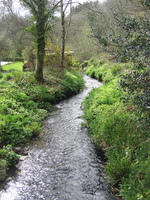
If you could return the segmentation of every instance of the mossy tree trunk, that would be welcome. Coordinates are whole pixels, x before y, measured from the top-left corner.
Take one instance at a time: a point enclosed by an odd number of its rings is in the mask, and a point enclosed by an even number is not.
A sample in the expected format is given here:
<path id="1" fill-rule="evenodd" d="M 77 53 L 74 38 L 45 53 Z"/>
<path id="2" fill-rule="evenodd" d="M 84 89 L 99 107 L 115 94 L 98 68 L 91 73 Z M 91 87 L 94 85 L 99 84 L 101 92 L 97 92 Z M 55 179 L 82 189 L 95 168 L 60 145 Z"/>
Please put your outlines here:
<path id="1" fill-rule="evenodd" d="M 65 45 L 65 39 L 66 35 L 65 26 L 65 15 L 64 8 L 64 4 L 63 0 L 61 0 L 61 18 L 62 32 L 62 40 L 61 55 L 61 66 L 63 69 L 64 63 L 64 59 Z"/>
<path id="2" fill-rule="evenodd" d="M 35 76 L 38 81 L 43 81 L 43 71 L 44 63 L 45 47 L 45 37 L 46 33 L 45 28 L 46 24 L 46 20 L 44 15 L 46 3 L 44 0 L 40 1 L 40 2 L 37 7 L 37 14 L 36 18 L 37 18 L 36 24 L 37 38 L 37 60 L 36 67 Z"/>
<path id="3" fill-rule="evenodd" d="M 37 50 L 37 60 L 36 67 L 35 76 L 38 81 L 43 81 L 44 77 L 43 76 L 44 60 L 45 52 L 45 40 L 47 29 L 47 21 L 50 16 L 52 16 L 52 11 L 47 9 L 48 1 L 49 0 L 22 0 L 23 4 L 29 8 L 34 17 L 35 23 L 36 40 Z"/>
<path id="4" fill-rule="evenodd" d="M 67 25 L 70 26 L 71 18 L 71 12 L 72 4 L 72 0 L 64 1 L 65 0 L 60 0 L 61 14 L 61 24 L 62 28 L 61 35 L 62 33 L 61 40 L 61 57 L 60 61 L 62 69 L 64 66 L 65 53 L 66 37 L 66 26 L 65 17 L 68 11 L 69 8 L 70 10 L 70 17 L 69 21 Z M 69 7 L 70 5 L 70 9 Z"/>

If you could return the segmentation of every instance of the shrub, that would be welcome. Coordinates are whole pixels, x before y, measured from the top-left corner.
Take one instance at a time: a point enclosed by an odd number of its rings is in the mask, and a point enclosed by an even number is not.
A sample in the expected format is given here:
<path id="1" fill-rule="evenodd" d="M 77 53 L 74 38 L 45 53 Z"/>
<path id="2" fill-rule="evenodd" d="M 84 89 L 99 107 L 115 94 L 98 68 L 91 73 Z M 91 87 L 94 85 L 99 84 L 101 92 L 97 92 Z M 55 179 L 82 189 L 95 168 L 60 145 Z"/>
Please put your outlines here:
<path id="1" fill-rule="evenodd" d="M 19 157 L 19 155 L 12 151 L 7 149 L 0 149 L 0 160 L 5 160 L 6 162 L 6 166 L 8 167 L 15 166 L 17 164 Z"/>
<path id="2" fill-rule="evenodd" d="M 125 197 L 130 196 L 130 199 L 135 199 L 139 196 L 143 197 L 143 199 L 147 199 L 149 196 L 149 155 L 148 153 L 150 149 L 149 132 L 144 132 L 137 113 L 133 110 L 129 111 L 127 106 L 120 102 L 120 97 L 115 99 L 110 103 L 110 101 L 102 100 L 101 95 L 104 99 L 105 94 L 101 94 L 98 90 L 93 90 L 95 91 L 90 93 L 90 97 L 87 98 L 84 103 L 85 111 L 85 118 L 87 122 L 87 125 L 91 131 L 92 137 L 96 145 L 105 150 L 105 153 L 108 159 L 108 161 L 105 168 L 110 178 L 110 181 L 116 186 L 121 188 L 121 194 Z M 98 102 L 98 96 L 99 95 L 100 99 Z M 146 171 L 143 169 L 147 169 Z"/>
<path id="3" fill-rule="evenodd" d="M 4 78 L 3 77 L 3 74 L 0 73 L 0 79 Z"/>
<path id="4" fill-rule="evenodd" d="M 30 140 L 32 136 L 35 131 L 36 128 L 38 133 L 39 132 L 41 124 L 41 120 L 46 116 L 46 111 L 43 110 L 42 113 L 38 108 L 36 103 L 30 99 L 30 97 L 25 94 L 20 88 L 20 87 L 14 84 L 15 83 L 4 82 L 4 83 L 0 85 L 1 92 L 0 105 L 0 120 L 1 118 L 0 125 L 0 143 L 9 144 L 7 143 L 12 144 L 14 145 L 26 142 Z M 36 121 L 38 125 L 34 127 L 31 125 L 35 123 Z"/>
<path id="5" fill-rule="evenodd" d="M 92 78 L 96 78 L 97 80 L 102 81 L 105 83 L 106 83 L 113 80 L 113 79 L 121 77 L 120 76 L 120 74 L 123 74 L 127 72 L 128 71 L 132 71 L 130 70 L 134 67 L 129 63 L 116 63 L 106 62 L 106 60 L 101 60 L 99 61 L 95 60 L 95 62 L 90 60 L 87 63 L 86 61 L 82 64 L 80 66 L 84 71 L 86 74 Z M 87 66 L 83 68 L 82 66 L 83 66 Z M 86 62 L 86 65 L 85 64 Z"/>
<path id="6" fill-rule="evenodd" d="M 63 89 L 65 92 L 67 96 L 69 96 L 73 94 L 77 94 L 83 87 L 84 86 L 84 82 L 82 76 L 74 70 L 72 68 L 72 71 L 67 71 L 65 74 L 64 78 L 61 82 L 60 84 L 61 84 Z"/>
<path id="7" fill-rule="evenodd" d="M 132 67 L 130 64 L 113 64 L 105 71 L 101 65 L 99 68 L 96 66 L 90 66 L 85 69 L 90 74 L 91 70 L 97 79 L 99 74 L 102 72 L 101 76 L 106 83 L 101 88 L 97 88 L 90 92 L 89 95 L 82 104 L 86 114 L 83 116 L 86 120 L 86 126 L 90 129 L 93 141 L 100 149 L 104 150 L 108 160 L 106 164 L 105 169 L 113 186 L 117 187 L 120 189 L 119 193 L 124 199 L 135 200 L 139 199 L 146 200 L 150 198 L 149 188 L 150 184 L 149 178 L 150 174 L 150 158 L 149 160 L 150 145 L 148 124 L 145 119 L 149 119 L 148 112 L 141 112 L 141 108 L 144 109 L 144 106 L 139 107 L 140 101 L 137 105 L 135 97 L 141 97 L 142 102 L 148 107 L 148 103 L 146 93 L 145 86 L 148 86 L 147 78 L 144 79 L 144 70 L 137 72 L 137 79 L 134 78 L 135 84 L 131 85 L 130 77 L 124 76 L 123 82 L 120 78 L 120 73 L 126 73 L 127 71 L 131 71 Z M 130 96 L 130 101 L 125 101 L 127 96 L 132 90 L 135 92 L 137 96 Z M 120 81 L 124 87 L 124 91 L 120 90 L 119 84 L 115 84 Z M 141 80 L 143 80 L 141 85 L 139 85 L 139 74 L 141 73 Z M 143 94 L 145 99 L 143 101 L 142 98 Z M 132 104 L 134 99 L 136 104 Z M 142 93 L 137 91 L 141 91 L 142 87 Z M 130 87 L 128 89 L 128 83 Z"/>

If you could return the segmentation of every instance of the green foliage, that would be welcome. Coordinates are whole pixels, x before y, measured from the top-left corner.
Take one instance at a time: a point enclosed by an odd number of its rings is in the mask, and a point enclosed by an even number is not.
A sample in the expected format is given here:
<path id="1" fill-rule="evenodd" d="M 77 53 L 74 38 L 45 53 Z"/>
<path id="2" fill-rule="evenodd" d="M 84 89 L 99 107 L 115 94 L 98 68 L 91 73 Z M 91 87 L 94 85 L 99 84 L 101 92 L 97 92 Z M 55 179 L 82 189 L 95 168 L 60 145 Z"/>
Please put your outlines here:
<path id="1" fill-rule="evenodd" d="M 141 111 L 146 113 L 149 115 L 148 119 L 150 116 L 150 110 L 149 112 L 150 102 L 150 73 L 149 69 L 144 66 L 141 65 L 141 66 L 137 68 L 133 71 L 132 72 L 125 75 L 124 75 L 120 81 L 120 86 L 121 86 L 123 90 L 127 92 L 126 101 L 128 101 L 132 102 L 138 106 L 138 107 L 143 110 Z"/>
<path id="2" fill-rule="evenodd" d="M 93 59 L 90 59 L 87 63 L 87 61 L 81 64 L 80 66 L 86 74 L 92 78 L 96 78 L 97 80 L 102 81 L 105 83 L 106 83 L 114 79 L 118 78 L 119 81 L 120 74 L 126 73 L 126 72 L 131 70 L 133 68 L 130 64 L 124 63 L 112 63 L 105 60 L 97 60 L 96 58 L 94 62 Z"/>
<path id="3" fill-rule="evenodd" d="M 14 71 L 12 70 L 22 71 L 23 62 L 17 62 L 13 63 L 10 63 L 6 65 L 2 66 L 2 70 L 7 71 L 12 71 L 10 70 Z"/>
<path id="4" fill-rule="evenodd" d="M 56 80 L 54 81 L 47 80 L 42 83 L 38 83 L 34 77 L 33 73 L 14 72 L 4 75 L 3 79 L 1 79 L 0 84 L 0 91 L 1 89 L 0 98 L 0 145 L 7 144 L 18 145 L 24 143 L 29 142 L 33 136 L 38 135 L 41 129 L 42 124 L 42 120 L 44 120 L 48 113 L 53 103 L 57 102 L 67 96 L 78 92 L 82 88 L 84 83 L 82 77 L 79 73 L 74 70 L 70 71 L 66 71 L 62 77 L 60 83 L 57 82 L 57 74 L 52 78 Z"/>
<path id="5" fill-rule="evenodd" d="M 0 159 L 0 170 L 6 169 L 7 167 L 7 165 L 6 160 L 2 159 Z"/>
<path id="6" fill-rule="evenodd" d="M 47 54 L 45 55 L 44 60 L 45 66 L 46 64 L 49 69 L 51 67 L 56 68 L 60 67 L 60 60 L 61 48 L 59 46 L 59 41 L 57 40 L 56 39 L 55 43 L 50 41 L 48 43 L 47 41 L 46 48 Z M 73 63 L 72 62 L 72 52 L 66 47 L 65 46 L 64 62 L 64 68 L 66 68 L 71 67 Z"/>
<path id="7" fill-rule="evenodd" d="M 19 159 L 19 155 L 17 154 L 13 151 L 6 148 L 2 148 L 4 149 L 0 149 L 0 158 L 1 162 L 3 159 L 6 163 L 6 167 L 8 167 L 8 168 L 16 165 Z"/>
<path id="8" fill-rule="evenodd" d="M 0 73 L 0 79 L 3 78 L 3 74 Z"/>
<path id="9" fill-rule="evenodd" d="M 121 61 L 125 62 L 130 60 L 136 62 L 140 59 L 143 58 L 148 58 L 150 54 L 149 45 L 149 30 L 150 24 L 149 19 L 143 18 L 136 18 L 128 16 L 120 16 L 119 14 L 115 13 L 114 12 L 114 16 L 117 22 L 118 26 L 122 28 L 125 32 L 125 34 L 120 34 L 116 37 L 111 39 L 115 45 L 116 48 L 115 49 L 118 56 L 118 60 Z"/>
<path id="10" fill-rule="evenodd" d="M 7 82 L 9 80 L 12 79 L 12 74 L 11 73 L 7 73 L 4 78 Z"/>
<path id="11" fill-rule="evenodd" d="M 87 97 L 85 101 L 85 106 L 88 102 L 88 104 L 92 104 L 97 107 L 99 105 L 106 104 L 111 105 L 115 102 L 120 100 L 124 98 L 124 94 L 118 89 L 116 83 L 112 83 L 114 84 L 107 84 L 99 88 L 97 88 L 91 91 L 89 96 Z M 93 106 L 92 108 L 94 108 Z M 102 95 L 99 95 L 100 94 Z M 92 98 L 93 97 L 95 98 Z"/>
<path id="12" fill-rule="evenodd" d="M 77 94 L 83 87 L 84 86 L 84 82 L 82 77 L 79 73 L 72 69 L 71 71 L 67 71 L 65 74 L 64 78 L 61 82 L 62 87 L 64 90 L 66 94 L 66 96 L 69 96 L 73 94 Z"/>
<path id="13" fill-rule="evenodd" d="M 27 95 L 27 93 L 26 88 L 22 88 L 19 86 L 20 84 L 22 85 L 23 80 L 27 80 L 27 77 L 21 78 L 19 83 L 19 78 L 17 84 L 9 82 L 4 82 L 0 86 L 1 91 L 0 102 L 0 114 L 1 118 L 0 125 L 0 143 L 12 144 L 14 145 L 26 142 L 30 140 L 33 135 L 37 134 L 40 130 L 41 125 L 41 121 L 47 116 L 47 112 L 44 110 L 38 108 L 38 104 L 32 100 L 34 99 Z M 26 86 L 29 89 L 27 84 Z M 11 74 L 15 76 L 13 73 Z M 19 76 L 18 74 L 17 72 L 17 76 Z"/>
<path id="14" fill-rule="evenodd" d="M 30 97 L 25 94 L 17 85 L 7 82 L 4 83 L 6 84 L 0 85 L 1 91 L 0 102 L 0 114 L 1 118 L 0 125 L 0 142 L 2 143 L 6 143 L 17 144 L 26 142 L 30 140 L 32 136 L 35 131 L 39 132 L 41 123 L 41 121 L 46 115 L 46 111 L 42 110 L 39 110 L 36 103 L 30 99 Z M 33 123 L 35 126 L 35 122 L 37 122 L 36 126 L 33 127 Z"/>
<path id="15" fill-rule="evenodd" d="M 14 72 L 14 80 L 17 85 L 22 89 L 29 98 L 32 101 L 36 102 L 39 108 L 46 109 L 50 109 L 51 107 L 51 103 L 49 102 L 53 102 L 54 98 L 54 92 L 48 85 L 44 84 L 39 84 L 36 80 L 33 75 L 33 73 L 22 73 Z M 23 96 L 22 97 L 23 99 Z"/>
<path id="16" fill-rule="evenodd" d="M 146 97 L 146 91 L 148 92 L 149 84 L 147 72 L 144 68 L 138 68 L 141 70 L 135 72 L 131 72 L 133 67 L 129 64 L 118 63 L 112 64 L 113 63 L 98 65 L 98 61 L 87 61 L 83 70 L 89 75 L 98 79 L 100 74 L 105 83 L 102 87 L 94 89 L 85 100 L 82 105 L 85 110 L 85 115 L 83 116 L 86 120 L 86 126 L 90 129 L 93 141 L 100 148 L 104 150 L 108 160 L 105 169 L 113 186 L 120 188 L 119 194 L 125 199 L 135 200 L 139 199 L 146 200 L 150 198 L 150 194 L 149 190 L 150 184 L 149 178 L 150 174 L 150 154 L 149 125 L 148 107 L 147 112 L 141 112 L 141 105 L 149 107 L 148 95 Z M 131 78 L 127 73 L 128 71 L 132 77 L 133 86 L 131 83 Z M 119 82 L 125 90 L 120 90 Z M 123 76 L 124 80 L 120 78 L 120 74 L 124 74 Z M 128 102 L 125 100 L 128 96 Z"/>
<path id="17" fill-rule="evenodd" d="M 149 133 L 143 130 L 143 128 L 139 121 L 138 112 L 128 111 L 129 107 L 127 107 L 120 101 L 121 93 L 115 89 L 110 92 L 110 84 L 107 91 L 107 85 L 106 85 L 100 89 L 96 89 L 90 93 L 89 97 L 84 101 L 85 114 L 85 118 L 87 122 L 87 125 L 91 131 L 92 137 L 97 146 L 105 150 L 108 161 L 105 168 L 110 178 L 110 181 L 116 186 L 120 186 L 121 190 L 121 194 L 126 197 L 127 195 L 135 199 L 137 198 L 137 194 L 147 198 L 149 194 L 149 172 L 147 171 L 149 168 L 149 153 L 148 155 L 150 145 L 149 140 Z M 143 165 L 145 166 L 146 171 L 144 170 Z M 117 92 L 117 95 L 113 94 Z M 128 182 L 128 188 L 126 186 Z M 112 93 L 115 97 L 113 98 Z"/>

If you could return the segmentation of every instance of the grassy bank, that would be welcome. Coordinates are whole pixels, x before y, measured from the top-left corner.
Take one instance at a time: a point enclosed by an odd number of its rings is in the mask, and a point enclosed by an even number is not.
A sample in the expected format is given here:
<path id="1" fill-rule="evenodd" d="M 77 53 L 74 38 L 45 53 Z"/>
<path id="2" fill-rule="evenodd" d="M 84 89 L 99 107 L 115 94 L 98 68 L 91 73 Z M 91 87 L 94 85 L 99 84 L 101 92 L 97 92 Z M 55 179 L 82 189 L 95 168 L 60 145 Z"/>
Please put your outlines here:
<path id="1" fill-rule="evenodd" d="M 16 62 L 14 63 L 9 63 L 3 66 L 2 65 L 2 70 L 7 71 L 13 70 L 22 71 L 22 67 L 24 63 L 22 62 Z"/>
<path id="2" fill-rule="evenodd" d="M 118 196 L 119 196 L 127 200 L 146 200 L 150 199 L 150 160 L 150 146 L 149 131 L 143 122 L 144 118 L 147 118 L 146 114 L 141 114 L 141 113 L 138 107 L 131 103 L 125 103 L 124 100 L 126 96 L 126 93 L 121 91 L 118 83 L 122 74 L 124 74 L 132 70 L 132 66 L 130 64 L 116 63 L 111 63 L 104 60 L 91 59 L 91 60 L 84 62 L 81 66 L 85 73 L 92 77 L 104 82 L 104 85 L 100 88 L 94 89 L 84 101 L 83 106 L 85 110 L 85 114 L 84 118 L 86 119 L 87 127 L 90 129 L 93 140 L 99 149 L 103 149 L 108 160 L 106 164 L 105 169 L 109 177 L 110 182 Z"/>
<path id="3" fill-rule="evenodd" d="M 23 72 L 15 71 L 8 73 L 4 74 L 0 74 L 0 131 L 0 162 L 9 166 L 7 160 L 8 156 L 12 151 L 13 147 L 23 145 L 29 143 L 33 137 L 38 135 L 41 131 L 42 125 L 43 120 L 47 117 L 53 104 L 61 100 L 79 92 L 83 88 L 84 82 L 82 76 L 78 72 L 73 69 L 66 70 L 59 72 L 59 69 L 52 70 L 48 68 L 45 72 L 46 81 L 42 83 L 38 83 L 34 77 L 33 72 Z M 17 157 L 17 155 L 14 156 Z"/>

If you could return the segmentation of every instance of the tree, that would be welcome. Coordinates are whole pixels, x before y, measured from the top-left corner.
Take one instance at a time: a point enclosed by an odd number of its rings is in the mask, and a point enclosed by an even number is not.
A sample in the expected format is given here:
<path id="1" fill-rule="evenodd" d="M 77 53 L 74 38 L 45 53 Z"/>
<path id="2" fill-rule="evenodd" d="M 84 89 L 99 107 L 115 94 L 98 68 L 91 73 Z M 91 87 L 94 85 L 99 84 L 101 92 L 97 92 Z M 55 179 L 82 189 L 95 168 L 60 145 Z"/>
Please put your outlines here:
<path id="1" fill-rule="evenodd" d="M 126 101 L 136 105 L 141 112 L 142 120 L 145 120 L 147 128 L 149 126 L 150 110 L 150 67 L 149 63 L 150 59 L 150 20 L 149 22 L 150 12 L 149 14 L 150 5 L 149 1 L 145 0 L 108 0 L 103 6 L 103 12 L 100 8 L 98 2 L 93 4 L 93 7 L 90 5 L 89 9 L 90 13 L 88 13 L 91 28 L 95 37 L 101 45 L 103 45 L 110 53 L 114 53 L 117 57 L 116 61 L 127 62 L 131 62 L 134 66 L 133 70 L 122 77 L 120 83 L 121 88 L 127 92 Z M 105 13 L 104 11 L 108 11 Z M 114 35 L 112 31 L 114 31 Z"/>
<path id="2" fill-rule="evenodd" d="M 65 66 L 64 65 L 64 55 L 65 49 L 66 35 L 65 20 L 65 13 L 67 8 L 70 3 L 70 0 L 66 3 L 66 6 L 65 3 L 63 0 L 61 0 L 60 4 L 61 8 L 61 18 L 62 32 L 62 42 L 61 57 L 61 67 Z"/>
<path id="3" fill-rule="evenodd" d="M 25 6 L 29 8 L 34 17 L 35 29 L 36 36 L 37 54 L 37 60 L 36 67 L 35 76 L 38 81 L 43 81 L 43 73 L 44 61 L 45 49 L 46 33 L 48 30 L 49 29 L 48 24 L 48 18 L 53 16 L 53 9 L 47 9 L 48 7 L 48 0 L 21 0 Z"/>
<path id="4" fill-rule="evenodd" d="M 97 54 L 97 52 L 101 50 L 99 46 L 98 44 L 97 46 L 97 41 L 94 37 L 92 32 L 91 31 L 88 19 L 87 18 L 87 13 L 88 11 L 87 6 L 89 7 L 91 3 L 86 2 L 86 3 L 75 5 L 77 6 L 72 7 L 71 16 L 71 22 L 69 27 L 67 31 L 67 37 L 66 43 L 67 47 L 68 47 L 74 51 L 74 55 L 78 60 L 83 61 L 86 59 L 88 59 Z M 68 24 L 69 20 L 69 16 L 66 16 L 66 24 Z"/>
<path id="5" fill-rule="evenodd" d="M 26 18 L 25 18 L 22 16 L 20 16 L 13 12 L 13 9 L 12 12 L 6 12 L 0 19 L 0 28 L 1 26 L 0 33 L 0 53 L 3 59 L 9 59 L 7 60 L 8 62 L 10 58 L 11 59 L 15 60 L 17 56 L 21 58 L 22 50 L 28 46 L 32 43 L 31 39 L 33 39 L 30 33 L 23 30 L 29 26 L 29 21 L 26 16 Z"/>

